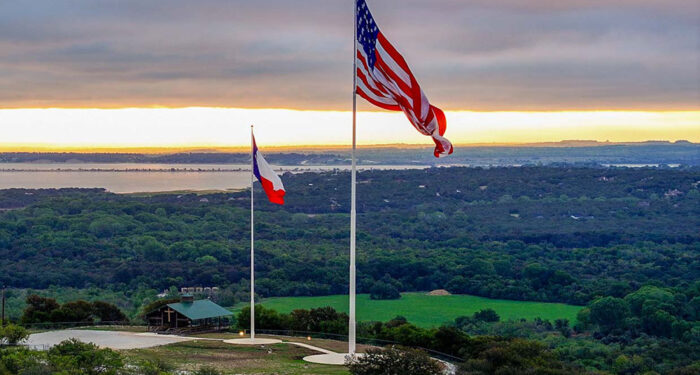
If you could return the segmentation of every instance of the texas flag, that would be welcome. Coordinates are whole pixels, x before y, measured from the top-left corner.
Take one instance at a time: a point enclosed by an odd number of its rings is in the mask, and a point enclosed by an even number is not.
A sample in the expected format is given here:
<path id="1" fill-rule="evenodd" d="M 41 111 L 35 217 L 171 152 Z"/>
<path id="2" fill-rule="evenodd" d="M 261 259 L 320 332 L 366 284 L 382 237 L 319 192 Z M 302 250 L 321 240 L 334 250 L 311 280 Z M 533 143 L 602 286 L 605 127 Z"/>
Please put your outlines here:
<path id="1" fill-rule="evenodd" d="M 254 136 L 253 138 L 253 172 L 255 176 L 261 184 L 270 201 L 277 204 L 284 205 L 284 200 L 285 190 L 282 182 L 280 178 L 270 166 L 259 151 Z"/>

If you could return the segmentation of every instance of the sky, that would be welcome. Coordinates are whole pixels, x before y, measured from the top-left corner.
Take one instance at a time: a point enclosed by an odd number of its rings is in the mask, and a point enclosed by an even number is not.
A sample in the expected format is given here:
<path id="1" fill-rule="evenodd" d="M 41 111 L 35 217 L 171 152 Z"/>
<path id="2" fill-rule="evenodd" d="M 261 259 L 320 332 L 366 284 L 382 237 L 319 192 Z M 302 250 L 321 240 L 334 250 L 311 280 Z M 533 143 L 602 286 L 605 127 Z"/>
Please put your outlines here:
<path id="1" fill-rule="evenodd" d="M 62 147 L 244 145 L 247 141 L 249 123 L 255 123 L 271 144 L 348 144 L 352 88 L 352 0 L 203 0 L 195 1 L 173 0 L 37 0 L 0 2 L 0 149 L 32 145 Z M 656 139 L 700 141 L 700 4 L 694 0 L 540 0 L 368 0 L 380 29 L 405 56 L 431 103 L 447 111 L 449 137 L 456 143 L 557 141 L 564 139 L 589 139 L 623 141 Z M 431 143 L 415 132 L 401 114 L 381 111 L 359 100 L 359 143 Z"/>

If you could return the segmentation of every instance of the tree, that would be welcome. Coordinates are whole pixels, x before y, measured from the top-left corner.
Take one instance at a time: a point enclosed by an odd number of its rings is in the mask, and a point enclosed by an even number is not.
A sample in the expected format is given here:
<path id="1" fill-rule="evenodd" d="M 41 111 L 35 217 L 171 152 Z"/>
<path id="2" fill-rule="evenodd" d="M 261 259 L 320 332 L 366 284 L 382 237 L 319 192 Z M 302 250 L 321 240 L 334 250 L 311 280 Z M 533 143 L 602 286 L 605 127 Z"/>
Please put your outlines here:
<path id="1" fill-rule="evenodd" d="M 432 359 L 424 352 L 416 349 L 400 348 L 394 346 L 384 349 L 368 349 L 364 355 L 355 357 L 346 362 L 352 375 L 404 375 L 408 374 L 415 375 L 440 375 L 443 371 L 443 365 Z"/>
<path id="2" fill-rule="evenodd" d="M 619 355 L 614 361 L 612 366 L 616 374 L 624 375 L 628 375 L 639 374 L 648 369 L 644 362 L 643 358 L 639 356 L 635 355 L 630 358 L 625 355 Z"/>
<path id="3" fill-rule="evenodd" d="M 671 313 L 675 313 L 674 301 L 674 297 L 673 293 L 666 289 L 653 286 L 645 286 L 634 292 L 629 294 L 624 298 L 628 303 L 632 313 L 639 316 L 641 315 L 645 306 L 654 305 L 655 309 L 662 309 Z"/>
<path id="4" fill-rule="evenodd" d="M 671 314 L 663 310 L 657 310 L 655 311 L 644 311 L 642 318 L 642 327 L 645 332 L 652 335 L 666 337 L 671 337 L 673 333 L 672 328 L 676 320 Z"/>
<path id="5" fill-rule="evenodd" d="M 497 322 L 500 320 L 500 316 L 493 309 L 489 308 L 485 309 L 483 309 L 473 314 L 474 321 L 475 320 L 486 322 Z"/>
<path id="6" fill-rule="evenodd" d="M 27 296 L 26 301 L 27 307 L 24 311 L 21 321 L 24 324 L 47 322 L 51 321 L 51 313 L 60 307 L 59 303 L 54 299 L 41 297 L 35 294 Z"/>
<path id="7" fill-rule="evenodd" d="M 624 328 L 624 321 L 629 315 L 629 306 L 625 300 L 613 297 L 604 297 L 593 302 L 590 306 L 590 318 L 592 322 L 599 325 L 605 332 L 616 328 Z"/>
<path id="8" fill-rule="evenodd" d="M 466 349 L 466 361 L 461 367 L 468 374 L 489 374 L 514 374 L 533 374 L 564 375 L 577 374 L 571 369 L 566 369 L 556 358 L 552 353 L 547 350 L 544 344 L 534 341 L 521 339 L 505 340 L 503 338 L 482 337 L 472 340 Z"/>
<path id="9" fill-rule="evenodd" d="M 51 321 L 56 322 L 93 322 L 93 305 L 90 303 L 83 300 L 79 300 L 77 301 L 67 302 L 51 313 Z"/>
<path id="10" fill-rule="evenodd" d="M 374 300 L 384 300 L 399 299 L 401 296 L 398 290 L 392 285 L 383 281 L 377 281 L 370 289 L 370 298 Z"/>
<path id="11" fill-rule="evenodd" d="M 293 311 L 289 314 L 290 326 L 294 330 L 342 334 L 347 333 L 348 318 L 347 314 L 338 312 L 331 307 L 324 307 L 308 310 L 298 309 Z"/>
<path id="12" fill-rule="evenodd" d="M 396 316 L 385 323 L 384 322 L 384 326 L 388 328 L 392 328 L 407 324 L 408 324 L 408 320 L 404 316 L 398 315 Z"/>
<path id="13" fill-rule="evenodd" d="M 128 320 L 126 316 L 116 305 L 102 301 L 96 301 L 92 303 L 92 311 L 93 315 L 97 317 L 100 321 L 105 322 L 120 322 Z"/>
<path id="14" fill-rule="evenodd" d="M 579 333 L 582 332 L 590 327 L 592 323 L 590 315 L 591 311 L 589 307 L 585 307 L 580 310 L 577 314 L 576 324 L 574 326 L 574 330 Z"/>
<path id="15" fill-rule="evenodd" d="M 279 313 L 274 310 L 266 308 L 261 305 L 255 305 L 255 319 L 256 327 L 262 329 L 285 329 L 289 328 L 289 320 L 287 316 Z M 246 306 L 240 311 L 236 317 L 237 327 L 239 329 L 246 329 L 250 328 L 250 306 Z"/>
<path id="16" fill-rule="evenodd" d="M 688 304 L 689 315 L 692 320 L 700 320 L 700 296 L 695 296 L 697 297 L 692 298 Z"/>
<path id="17" fill-rule="evenodd" d="M 106 238 L 111 237 L 115 235 L 124 231 L 125 227 L 119 219 L 115 217 L 101 217 L 91 222 L 88 229 L 92 233 L 96 236 L 102 238 Z"/>
<path id="18" fill-rule="evenodd" d="M 465 347 L 466 347 L 469 341 L 469 337 L 461 330 L 455 327 L 441 326 L 434 334 L 433 344 L 431 348 L 443 353 L 449 354 L 455 356 L 460 356 L 460 351 Z"/>
<path id="19" fill-rule="evenodd" d="M 559 331 L 562 335 L 563 336 L 567 338 L 571 336 L 572 332 L 571 328 L 569 326 L 569 320 L 567 319 L 556 319 L 555 322 L 555 329 Z"/>

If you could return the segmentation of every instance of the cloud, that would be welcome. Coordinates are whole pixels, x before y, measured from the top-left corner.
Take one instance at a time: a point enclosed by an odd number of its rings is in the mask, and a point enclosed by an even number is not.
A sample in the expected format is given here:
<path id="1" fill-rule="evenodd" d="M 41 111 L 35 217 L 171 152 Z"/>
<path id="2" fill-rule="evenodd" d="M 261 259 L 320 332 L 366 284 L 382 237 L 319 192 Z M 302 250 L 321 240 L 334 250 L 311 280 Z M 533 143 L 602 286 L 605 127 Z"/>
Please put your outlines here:
<path id="1" fill-rule="evenodd" d="M 179 106 L 274 107 L 305 109 L 348 109 L 352 75 L 352 5 L 340 0 L 136 1 L 40 0 L 0 3 L 0 108 L 43 106 L 72 107 Z M 449 109 L 500 110 L 619 109 L 697 109 L 700 98 L 699 12 L 693 1 L 611 0 L 530 1 L 377 0 L 369 2 L 379 26 L 405 56 L 433 103 Z"/>

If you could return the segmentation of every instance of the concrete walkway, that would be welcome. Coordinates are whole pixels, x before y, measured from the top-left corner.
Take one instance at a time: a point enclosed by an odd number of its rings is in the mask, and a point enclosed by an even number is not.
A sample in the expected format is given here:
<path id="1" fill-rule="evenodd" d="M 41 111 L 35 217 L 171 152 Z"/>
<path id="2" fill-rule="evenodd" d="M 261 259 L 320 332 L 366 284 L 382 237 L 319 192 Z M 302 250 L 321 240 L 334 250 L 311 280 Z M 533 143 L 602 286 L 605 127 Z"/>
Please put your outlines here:
<path id="1" fill-rule="evenodd" d="M 304 357 L 303 360 L 310 363 L 322 364 L 333 365 L 345 365 L 346 361 L 350 355 L 347 353 L 337 353 L 332 352 L 324 354 L 314 355 Z M 353 356 L 357 357 L 361 357 L 364 353 L 357 353 Z"/>
<path id="2" fill-rule="evenodd" d="M 240 338 L 238 339 L 231 339 L 223 340 L 224 344 L 225 343 L 237 345 L 246 345 L 250 346 L 263 345 L 270 345 L 280 343 L 283 341 L 277 339 L 257 338 L 253 339 L 249 338 Z"/>
<path id="3" fill-rule="evenodd" d="M 172 335 L 166 335 L 147 332 L 135 332 L 88 330 L 70 330 L 64 330 L 43 332 L 30 335 L 25 344 L 40 350 L 44 350 L 56 345 L 63 341 L 74 338 L 86 343 L 92 343 L 100 347 L 118 350 L 147 348 L 194 340 L 233 342 L 241 339 L 228 340 L 215 338 L 187 337 Z M 311 345 L 306 343 L 289 341 L 282 341 L 274 339 L 255 339 L 262 342 L 254 344 L 268 344 L 279 343 L 298 346 L 318 352 L 323 354 L 304 357 L 304 360 L 313 363 L 342 365 L 347 354 L 334 352 L 330 350 Z M 446 368 L 446 375 L 454 374 L 456 369 L 454 365 L 445 362 Z"/>
<path id="4" fill-rule="evenodd" d="M 283 344 L 294 345 L 322 353 L 322 354 L 306 356 L 303 360 L 310 363 L 334 365 L 345 365 L 345 360 L 348 355 L 347 353 L 339 353 L 326 349 L 300 342 L 289 341 L 285 341 L 283 336 L 278 336 L 281 340 L 270 339 L 270 341 Z M 445 366 L 444 373 L 446 375 L 452 375 L 456 374 L 457 367 L 453 364 L 439 359 L 434 359 L 440 362 Z M 211 340 L 221 340 L 226 343 L 238 344 L 242 341 L 250 340 L 249 338 L 247 339 L 234 339 L 232 340 L 216 339 Z M 355 353 L 358 357 L 363 355 L 363 353 Z M 268 344 L 262 342 L 257 344 Z M 256 339 L 257 340 L 267 340 L 265 339 Z M 270 342 L 271 345 L 274 342 Z"/>
<path id="5" fill-rule="evenodd" d="M 335 352 L 325 349 L 313 346 L 308 344 L 296 342 L 286 341 L 283 342 L 283 343 L 302 347 L 316 351 L 326 354 L 335 354 Z"/>

